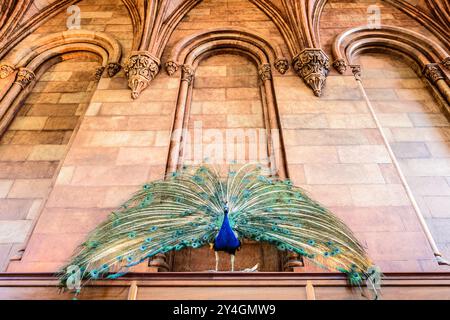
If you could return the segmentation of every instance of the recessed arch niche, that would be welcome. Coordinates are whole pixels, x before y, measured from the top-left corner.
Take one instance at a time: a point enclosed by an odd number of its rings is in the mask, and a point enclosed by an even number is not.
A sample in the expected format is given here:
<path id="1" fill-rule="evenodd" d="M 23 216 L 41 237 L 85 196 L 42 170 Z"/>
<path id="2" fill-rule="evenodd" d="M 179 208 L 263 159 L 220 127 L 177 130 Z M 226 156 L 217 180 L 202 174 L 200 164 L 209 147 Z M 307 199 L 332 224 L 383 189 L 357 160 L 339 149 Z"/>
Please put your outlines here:
<path id="1" fill-rule="evenodd" d="M 166 70 L 171 76 L 180 71 L 180 83 L 172 131 L 171 141 L 167 161 L 166 173 L 169 174 L 179 169 L 184 163 L 184 157 L 186 145 L 185 132 L 187 131 L 192 107 L 195 78 L 199 65 L 207 59 L 220 55 L 236 55 L 251 61 L 256 71 L 255 76 L 258 82 L 263 121 L 263 127 L 266 133 L 267 149 L 268 160 L 267 164 L 272 174 L 284 178 L 288 177 L 282 136 L 276 98 L 273 83 L 273 67 L 283 74 L 286 70 L 282 67 L 286 61 L 280 49 L 259 36 L 242 29 L 225 28 L 221 29 L 207 30 L 184 39 L 175 45 L 166 64 Z M 214 264 L 214 254 L 208 253 L 208 248 L 193 251 L 185 250 L 173 254 L 167 259 L 171 271 L 204 271 L 208 269 L 203 265 L 196 265 L 196 261 L 210 260 Z M 286 261 L 284 256 L 273 247 L 254 243 L 248 243 L 245 247 L 253 251 L 250 256 L 256 257 L 252 262 L 246 261 L 247 265 L 240 264 L 238 255 L 236 259 L 236 268 L 252 267 L 256 263 L 264 264 L 264 258 L 270 255 L 272 260 L 268 269 L 263 268 L 264 271 L 281 271 Z M 195 254 L 204 259 L 195 259 Z M 205 259 L 205 254 L 212 258 Z M 222 270 L 227 268 L 222 264 Z M 243 251 L 240 255 L 246 255 Z M 225 255 L 222 259 L 227 259 Z"/>

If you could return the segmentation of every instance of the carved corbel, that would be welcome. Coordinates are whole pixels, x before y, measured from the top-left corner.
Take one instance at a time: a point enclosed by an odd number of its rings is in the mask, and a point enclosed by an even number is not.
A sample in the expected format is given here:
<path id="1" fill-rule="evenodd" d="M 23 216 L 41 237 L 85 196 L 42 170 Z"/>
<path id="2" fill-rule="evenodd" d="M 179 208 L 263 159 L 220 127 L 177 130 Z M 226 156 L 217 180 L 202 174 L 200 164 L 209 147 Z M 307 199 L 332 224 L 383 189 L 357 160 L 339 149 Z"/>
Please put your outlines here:
<path id="1" fill-rule="evenodd" d="M 262 64 L 259 68 L 258 73 L 261 80 L 262 81 L 270 80 L 272 79 L 272 75 L 271 68 L 270 64 Z"/>
<path id="2" fill-rule="evenodd" d="M 424 67 L 423 74 L 432 84 L 436 84 L 438 80 L 445 80 L 444 75 L 441 69 L 437 63 L 430 63 L 432 64 L 428 64 Z"/>
<path id="3" fill-rule="evenodd" d="M 165 68 L 168 75 L 171 76 L 177 72 L 179 68 L 179 65 L 174 61 L 167 61 L 165 64 Z"/>
<path id="4" fill-rule="evenodd" d="M 286 262 L 283 267 L 283 268 L 285 272 L 291 272 L 295 270 L 295 268 L 305 267 L 304 266 L 304 264 L 300 255 L 291 251 L 290 250 L 287 254 L 286 258 Z"/>
<path id="5" fill-rule="evenodd" d="M 109 63 L 107 68 L 108 76 L 111 77 L 112 77 L 118 73 L 121 69 L 121 65 L 118 63 Z"/>
<path id="6" fill-rule="evenodd" d="M 165 254 L 159 253 L 160 254 L 156 254 L 150 262 L 149 264 L 150 266 L 158 269 L 158 271 L 166 272 L 169 271 L 169 266 L 167 262 L 167 258 Z"/>
<path id="7" fill-rule="evenodd" d="M 96 70 L 95 74 L 95 78 L 96 80 L 100 80 L 102 76 L 105 69 L 105 67 L 103 66 L 99 67 Z"/>
<path id="8" fill-rule="evenodd" d="M 350 65 L 350 67 L 354 76 L 357 81 L 362 81 L 362 73 L 361 66 L 359 65 Z"/>
<path id="9" fill-rule="evenodd" d="M 186 81 L 190 86 L 193 81 L 195 76 L 195 71 L 192 66 L 188 65 L 183 65 L 182 68 L 182 72 L 181 81 Z"/>
<path id="10" fill-rule="evenodd" d="M 274 64 L 275 68 L 279 73 L 284 75 L 288 70 L 289 68 L 289 63 L 287 59 L 285 58 L 280 58 L 276 60 Z"/>
<path id="11" fill-rule="evenodd" d="M 15 69 L 13 66 L 6 64 L 2 64 L 4 65 L 0 65 L 0 79 L 2 79 L 6 78 L 13 73 L 14 73 Z"/>
<path id="12" fill-rule="evenodd" d="M 442 62 L 442 65 L 448 69 L 450 69 L 450 57 L 446 57 Z"/>
<path id="13" fill-rule="evenodd" d="M 35 78 L 35 74 L 32 70 L 25 68 L 20 68 L 17 74 L 16 78 L 15 83 L 20 85 L 22 88 L 23 89 L 29 85 Z"/>
<path id="14" fill-rule="evenodd" d="M 309 49 L 304 49 L 301 53 L 294 57 L 293 62 L 294 69 L 299 76 L 311 87 L 314 93 L 318 97 L 320 97 L 323 87 L 324 87 L 329 70 L 329 60 L 328 56 L 324 53 L 322 49 L 308 48 Z"/>
<path id="15" fill-rule="evenodd" d="M 347 65 L 344 59 L 338 59 L 333 62 L 333 66 L 340 74 L 344 74 L 347 68 Z"/>
<path id="16" fill-rule="evenodd" d="M 137 99 L 142 91 L 147 88 L 149 84 L 155 77 L 159 73 L 160 65 L 160 60 L 146 51 L 136 51 L 138 52 L 133 52 L 127 61 L 124 70 L 126 75 L 128 79 L 128 84 L 132 91 L 132 98 Z"/>

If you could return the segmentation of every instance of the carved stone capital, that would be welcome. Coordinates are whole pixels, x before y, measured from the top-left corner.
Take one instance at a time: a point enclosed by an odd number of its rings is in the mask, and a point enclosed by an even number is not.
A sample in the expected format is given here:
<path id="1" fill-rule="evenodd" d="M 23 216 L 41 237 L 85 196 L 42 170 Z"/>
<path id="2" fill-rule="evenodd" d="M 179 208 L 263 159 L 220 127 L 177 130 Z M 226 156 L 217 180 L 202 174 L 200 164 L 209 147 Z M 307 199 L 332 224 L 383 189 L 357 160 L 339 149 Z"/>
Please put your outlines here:
<path id="1" fill-rule="evenodd" d="M 160 66 L 160 60 L 152 55 L 146 51 L 140 51 L 136 52 L 132 52 L 131 56 L 127 60 L 124 70 L 126 75 L 128 79 L 128 84 L 132 91 L 132 98 L 137 99 L 143 90 L 148 87 L 149 83 L 154 79 L 159 72 Z"/>
<path id="2" fill-rule="evenodd" d="M 16 78 L 15 83 L 20 85 L 23 89 L 24 88 L 32 82 L 35 78 L 35 74 L 32 70 L 25 68 L 20 68 L 18 73 L 17 74 Z"/>
<path id="3" fill-rule="evenodd" d="M 315 95 L 319 97 L 321 95 L 323 87 L 324 87 L 329 70 L 329 59 L 327 55 L 321 49 L 311 48 L 306 48 L 301 53 L 294 57 L 293 62 L 294 69 L 299 76 L 311 87 Z"/>
<path id="4" fill-rule="evenodd" d="M 274 65 L 276 70 L 281 74 L 285 74 L 289 68 L 289 63 L 287 59 L 285 58 L 280 58 L 276 60 Z"/>
<path id="5" fill-rule="evenodd" d="M 0 79 L 2 79 L 6 78 L 10 75 L 15 71 L 15 68 L 13 66 L 6 64 L 2 64 L 4 65 L 0 65 Z"/>
<path id="6" fill-rule="evenodd" d="M 260 78 L 263 82 L 267 80 L 271 80 L 272 79 L 272 75 L 271 68 L 270 64 L 262 64 L 259 68 L 258 73 Z"/>
<path id="7" fill-rule="evenodd" d="M 105 67 L 104 66 L 100 66 L 102 67 L 98 67 L 96 70 L 95 77 L 96 80 L 100 80 L 102 76 L 105 69 Z"/>
<path id="8" fill-rule="evenodd" d="M 195 71 L 192 66 L 188 65 L 183 65 L 182 68 L 182 72 L 181 81 L 187 81 L 188 83 L 188 85 L 190 85 L 194 79 L 195 75 Z"/>
<path id="9" fill-rule="evenodd" d="M 179 68 L 179 66 L 176 62 L 172 61 L 167 61 L 165 64 L 165 68 L 168 75 L 171 76 L 177 72 Z"/>
<path id="10" fill-rule="evenodd" d="M 156 254 L 151 260 L 149 264 L 152 267 L 154 267 L 158 269 L 158 271 L 162 271 L 165 272 L 169 271 L 169 266 L 167 263 L 167 258 L 165 254 L 159 253 L 160 254 Z"/>
<path id="11" fill-rule="evenodd" d="M 362 81 L 362 73 L 361 66 L 359 65 L 350 65 L 350 67 L 354 76 L 357 81 Z"/>
<path id="12" fill-rule="evenodd" d="M 338 59 L 333 62 L 333 66 L 340 74 L 344 74 L 347 68 L 347 67 L 346 63 L 344 59 Z"/>
<path id="13" fill-rule="evenodd" d="M 289 253 L 288 251 L 286 258 L 286 262 L 283 267 L 285 272 L 293 271 L 295 267 L 296 268 L 300 267 L 304 267 L 304 264 L 300 255 L 290 251 Z"/>
<path id="14" fill-rule="evenodd" d="M 448 69 L 450 69 L 450 57 L 446 57 L 442 62 L 443 65 Z"/>
<path id="15" fill-rule="evenodd" d="M 442 71 L 438 64 L 434 63 L 430 63 L 432 64 L 427 64 L 424 68 L 423 73 L 424 75 L 431 83 L 436 84 L 437 81 L 440 80 L 445 79 Z"/>
<path id="16" fill-rule="evenodd" d="M 109 63 L 107 69 L 108 75 L 109 77 L 113 77 L 115 75 L 121 70 L 122 66 L 118 63 Z"/>

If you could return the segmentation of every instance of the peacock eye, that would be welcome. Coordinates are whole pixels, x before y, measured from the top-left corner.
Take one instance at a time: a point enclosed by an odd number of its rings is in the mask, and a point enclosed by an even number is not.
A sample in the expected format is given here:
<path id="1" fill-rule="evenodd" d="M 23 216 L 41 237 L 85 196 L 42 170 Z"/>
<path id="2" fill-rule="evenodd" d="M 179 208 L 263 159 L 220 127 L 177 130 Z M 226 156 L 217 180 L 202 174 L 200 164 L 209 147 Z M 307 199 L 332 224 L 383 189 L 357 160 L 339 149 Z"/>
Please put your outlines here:
<path id="1" fill-rule="evenodd" d="M 90 273 L 91 277 L 95 279 L 98 277 L 98 271 L 96 270 L 92 270 Z"/>

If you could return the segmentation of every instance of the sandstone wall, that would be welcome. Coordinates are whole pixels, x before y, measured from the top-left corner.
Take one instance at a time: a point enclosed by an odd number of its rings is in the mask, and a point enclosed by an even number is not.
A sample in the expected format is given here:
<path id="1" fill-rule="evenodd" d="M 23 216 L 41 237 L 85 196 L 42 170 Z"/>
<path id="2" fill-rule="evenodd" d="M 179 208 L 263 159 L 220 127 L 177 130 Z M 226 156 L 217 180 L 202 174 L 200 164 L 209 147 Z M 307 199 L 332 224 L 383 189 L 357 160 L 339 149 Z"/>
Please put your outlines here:
<path id="1" fill-rule="evenodd" d="M 318 99 L 291 68 L 284 76 L 273 70 L 273 81 L 285 144 L 286 158 L 290 178 L 306 190 L 316 199 L 333 210 L 348 223 L 368 249 L 375 262 L 385 271 L 401 272 L 443 270 L 438 267 L 404 189 L 353 75 L 340 75 L 331 69 L 323 95 Z M 164 177 L 172 123 L 180 83 L 179 72 L 170 78 L 163 70 L 137 100 L 132 100 L 123 71 L 111 79 L 102 78 L 95 89 L 78 131 L 63 162 L 44 208 L 22 259 L 9 264 L 8 271 L 15 272 L 55 271 L 71 255 L 74 248 L 82 242 L 88 232 L 134 192 L 146 181 Z M 398 157 L 443 249 L 448 248 L 448 241 L 445 237 L 447 225 L 448 154 L 448 124 L 442 116 L 437 105 L 410 67 L 388 57 L 367 55 L 361 58 L 364 75 L 364 86 L 383 122 Z M 233 127 L 261 128 L 260 93 L 257 89 L 256 67 L 239 56 L 220 54 L 201 62 L 195 80 L 190 121 L 203 119 L 203 126 L 222 129 Z M 171 37 L 162 59 L 163 63 L 167 60 L 172 47 L 183 38 L 200 30 L 230 26 L 244 27 L 261 34 L 271 42 L 278 44 L 287 56 L 288 52 L 283 39 L 272 21 L 247 0 L 204 0 L 185 17 Z M 83 1 L 79 3 L 84 16 L 82 26 L 89 29 L 109 32 L 120 40 L 127 51 L 131 43 L 131 26 L 124 8 L 119 0 Z M 322 44 L 328 53 L 332 37 L 345 28 L 365 22 L 367 1 L 331 1 L 325 8 L 321 23 Z M 385 6 L 382 12 L 387 23 L 411 26 L 427 35 L 425 30 L 410 18 L 395 9 Z M 64 30 L 66 17 L 62 14 L 39 29 L 41 33 Z M 211 268 L 210 264 L 204 265 L 197 261 L 197 268 Z M 69 73 L 80 68 L 73 64 Z M 426 171 L 439 166 L 439 171 Z M 20 123 L 20 117 L 10 130 Z"/>

